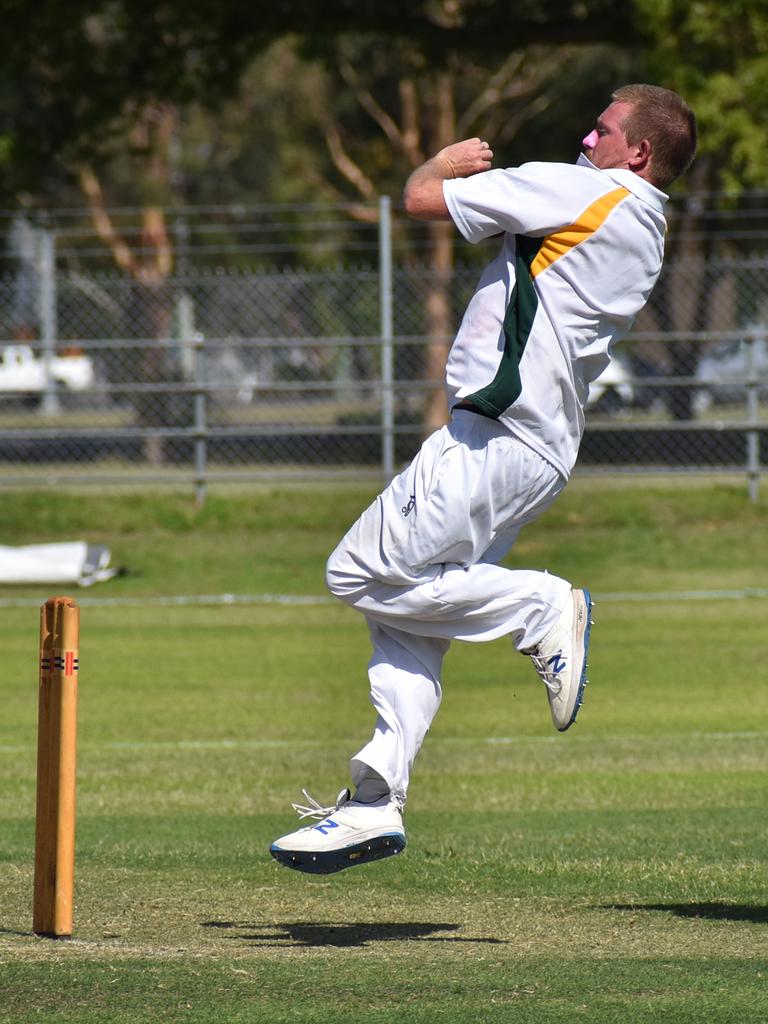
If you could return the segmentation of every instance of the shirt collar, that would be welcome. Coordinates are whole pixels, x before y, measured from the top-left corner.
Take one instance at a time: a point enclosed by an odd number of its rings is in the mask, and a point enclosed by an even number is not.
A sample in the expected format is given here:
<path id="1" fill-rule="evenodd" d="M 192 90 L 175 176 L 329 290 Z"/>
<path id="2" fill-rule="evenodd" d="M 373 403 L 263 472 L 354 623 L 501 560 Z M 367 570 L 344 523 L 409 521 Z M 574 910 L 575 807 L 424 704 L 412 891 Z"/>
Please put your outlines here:
<path id="1" fill-rule="evenodd" d="M 577 165 L 592 168 L 600 173 L 605 174 L 618 184 L 626 188 L 643 201 L 653 208 L 663 213 L 665 205 L 668 199 L 668 195 L 657 188 L 653 185 L 630 170 L 619 168 L 598 169 L 582 152 L 577 161 Z"/>

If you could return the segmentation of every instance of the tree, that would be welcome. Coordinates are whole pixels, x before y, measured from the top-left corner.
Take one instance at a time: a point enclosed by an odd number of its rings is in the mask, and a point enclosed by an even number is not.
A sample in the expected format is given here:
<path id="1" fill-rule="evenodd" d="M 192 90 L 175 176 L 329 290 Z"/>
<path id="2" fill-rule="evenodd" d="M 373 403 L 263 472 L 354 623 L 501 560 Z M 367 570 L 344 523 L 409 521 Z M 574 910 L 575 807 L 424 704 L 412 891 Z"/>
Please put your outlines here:
<path id="1" fill-rule="evenodd" d="M 345 36 L 313 51 L 321 55 L 328 70 L 324 89 L 316 96 L 315 109 L 325 137 L 340 196 L 352 194 L 367 202 L 357 211 L 360 219 L 376 217 L 375 197 L 387 191 L 399 199 L 406 176 L 430 156 L 457 139 L 478 136 L 491 139 L 501 164 L 504 153 L 519 144 L 518 136 L 530 130 L 533 136 L 520 150 L 526 160 L 548 156 L 536 145 L 533 121 L 575 89 L 584 90 L 584 79 L 602 84 L 601 76 L 594 74 L 595 51 L 564 46 L 515 49 L 496 62 L 475 60 L 458 51 L 446 55 L 436 67 L 426 61 L 420 48 L 404 41 L 382 50 L 378 39 Z M 451 300 L 456 232 L 452 224 L 439 222 L 426 225 L 428 276 L 423 298 L 427 320 L 424 376 L 435 384 L 424 413 L 424 426 L 430 431 L 445 421 L 447 410 L 442 382 L 447 354 L 456 325 Z M 573 160 L 579 145 L 564 138 L 561 129 L 555 142 L 562 157 Z M 602 65 L 615 69 L 615 55 L 600 51 Z M 585 129 L 601 106 L 582 114 Z M 605 103 L 607 91 L 595 102 Z"/>
<path id="2" fill-rule="evenodd" d="M 577 57 L 559 44 L 625 38 L 628 16 L 605 0 L 556 0 L 544 10 L 529 0 L 510 6 L 479 0 L 398 0 L 385 6 L 371 0 L 286 3 L 265 10 L 194 0 L 184 3 L 75 0 L 65 7 L 46 0 L 31 12 L 23 4 L 4 2 L 13 12 L 14 35 L 3 38 L 7 59 L 0 67 L 0 186 L 7 192 L 24 184 L 43 198 L 66 179 L 79 182 L 89 202 L 97 229 L 119 265 L 159 297 L 173 257 L 160 202 L 174 199 L 169 164 L 169 134 L 157 125 L 176 125 L 179 111 L 220 111 L 228 98 L 235 96 L 255 55 L 265 55 L 269 44 L 300 24 L 299 46 L 305 57 L 325 60 L 327 89 L 318 89 L 313 107 L 339 193 L 369 199 L 392 184 L 398 195 L 407 171 L 458 136 L 482 132 L 512 141 L 520 127 L 574 85 L 574 74 L 565 64 Z M 139 132 L 147 136 L 144 147 L 129 146 L 131 163 L 144 160 L 142 172 L 132 175 L 130 186 L 144 210 L 145 240 L 151 256 L 140 258 L 108 220 L 105 179 L 109 159 Z M 452 326 L 448 298 L 453 262 L 451 231 L 445 224 L 428 227 L 434 284 L 424 299 L 429 318 L 427 376 L 440 379 Z M 435 426 L 445 416 L 441 389 L 425 416 L 428 426 Z M 309 161 L 307 176 L 318 182 L 332 182 L 316 161 Z M 163 304 L 150 336 L 163 337 Z M 508 30 L 513 21 L 515 48 L 509 55 Z"/>
<path id="3" fill-rule="evenodd" d="M 550 101 L 543 88 L 550 76 L 521 52 L 512 53 L 498 68 L 480 68 L 454 54 L 437 70 L 424 65 L 419 52 L 405 43 L 379 61 L 367 46 L 343 40 L 335 47 L 342 88 L 377 128 L 380 135 L 361 140 L 361 134 L 354 130 L 355 123 L 344 125 L 344 113 L 327 109 L 322 120 L 327 144 L 335 168 L 361 198 L 371 201 L 389 184 L 398 198 L 407 174 L 452 141 L 474 135 L 492 135 L 492 119 L 504 108 L 519 126 Z M 430 272 L 425 286 L 424 305 L 427 319 L 425 377 L 437 384 L 442 378 L 454 325 L 450 297 L 454 260 L 454 228 L 443 221 L 426 225 L 428 241 L 427 260 Z M 443 388 L 437 386 L 429 395 L 424 415 L 424 427 L 430 431 L 445 422 L 447 410 Z M 375 154 L 382 137 L 388 144 L 377 164 Z M 371 205 L 366 212 L 376 212 Z"/>
<path id="4" fill-rule="evenodd" d="M 724 4 L 706 0 L 636 0 L 638 12 L 650 29 L 646 58 L 652 79 L 681 93 L 696 112 L 699 136 L 698 155 L 691 174 L 677 186 L 695 193 L 709 193 L 713 198 L 707 202 L 690 201 L 673 222 L 667 263 L 669 268 L 655 296 L 660 326 L 684 336 L 667 345 L 668 365 L 673 376 L 692 377 L 695 373 L 702 345 L 683 335 L 709 329 L 716 311 L 731 328 L 740 319 L 732 287 L 726 296 L 712 288 L 706 265 L 715 245 L 706 220 L 731 201 L 734 194 L 751 187 L 764 188 L 768 172 L 768 152 L 764 144 L 768 123 L 764 99 L 768 88 L 768 9 L 765 4 L 739 0 Z M 674 418 L 688 421 L 694 414 L 692 388 L 667 388 L 667 403 Z M 698 282 L 695 294 L 680 286 L 679 277 L 687 274 Z"/>
<path id="5" fill-rule="evenodd" d="M 712 174 L 729 190 L 764 186 L 768 175 L 768 151 L 764 143 L 768 127 L 765 97 L 768 90 L 768 6 L 748 0 L 731 0 L 727 4 L 706 0 L 690 3 L 685 0 L 636 0 L 638 11 L 649 28 L 648 58 L 651 69 L 660 82 L 681 92 L 696 111 L 699 129 L 699 153 L 708 158 Z"/>
<path id="6" fill-rule="evenodd" d="M 172 198 L 172 143 L 177 126 L 178 115 L 175 107 L 166 104 L 146 106 L 131 132 L 130 143 L 134 159 L 127 161 L 134 171 L 133 186 L 142 202 L 140 231 L 136 238 L 129 238 L 120 233 L 109 213 L 102 182 L 92 166 L 82 165 L 78 168 L 78 181 L 87 201 L 96 233 L 110 252 L 117 267 L 126 272 L 138 285 L 135 319 L 142 325 L 139 332 L 144 339 L 156 339 L 159 343 L 141 348 L 129 365 L 134 380 L 143 384 L 169 382 L 175 375 L 164 343 L 170 337 L 174 298 L 167 283 L 173 267 L 173 248 L 168 230 L 166 210 Z M 169 395 L 138 392 L 131 395 L 140 425 L 145 428 L 172 425 L 174 417 L 169 405 Z M 161 435 L 149 432 L 145 438 L 145 455 L 151 464 L 162 463 L 164 455 Z"/>
<path id="7" fill-rule="evenodd" d="M 480 0 L 391 0 L 386 5 L 373 0 L 300 0 L 264 5 L 231 4 L 202 0 L 71 0 L 66 4 L 45 0 L 32 5 L 21 0 L 0 0 L 0 13 L 6 28 L 0 40 L 0 190 L 8 197 L 22 190 L 32 193 L 58 188 L 68 166 L 92 160 L 102 147 L 142 117 L 143 109 L 158 102 L 184 107 L 195 101 L 213 110 L 236 93 L 243 74 L 255 56 L 279 38 L 298 31 L 310 46 L 351 32 L 377 34 L 387 48 L 391 42 L 406 41 L 418 49 L 434 66 L 453 53 L 496 55 L 498 59 L 509 50 L 511 39 L 516 49 L 537 43 L 622 42 L 630 30 L 633 15 L 608 0 L 554 0 L 544 9 L 532 0 L 503 4 Z"/>

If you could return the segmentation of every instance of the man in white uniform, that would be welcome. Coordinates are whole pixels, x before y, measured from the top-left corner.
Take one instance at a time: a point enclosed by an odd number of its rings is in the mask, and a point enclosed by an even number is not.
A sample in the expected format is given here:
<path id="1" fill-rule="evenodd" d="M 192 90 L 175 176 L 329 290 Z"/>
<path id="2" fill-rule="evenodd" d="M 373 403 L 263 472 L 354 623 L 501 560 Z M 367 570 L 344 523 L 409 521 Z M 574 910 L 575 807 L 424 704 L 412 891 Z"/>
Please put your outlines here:
<path id="1" fill-rule="evenodd" d="M 578 453 L 589 386 L 608 364 L 613 343 L 627 331 L 658 279 L 663 257 L 665 188 L 690 165 L 696 148 L 695 118 L 679 95 L 654 86 L 638 85 L 619 88 L 583 143 L 585 151 L 576 164 L 528 163 L 518 168 L 492 170 L 489 144 L 476 138 L 449 146 L 414 172 L 405 186 L 405 211 L 419 220 L 451 219 L 470 243 L 501 234 L 501 249 L 481 277 L 451 349 L 446 374 L 451 422 L 427 439 L 415 459 L 360 517 L 328 560 L 327 581 L 331 592 L 366 616 L 374 649 L 368 673 L 377 720 L 373 737 L 350 762 L 355 794 L 343 789 L 334 808 L 323 808 L 307 795 L 308 806 L 293 806 L 313 823 L 275 841 L 270 852 L 283 865 L 307 872 L 327 873 L 401 852 L 406 844 L 402 816 L 413 761 L 441 702 L 441 663 L 452 639 L 478 642 L 509 635 L 515 649 L 529 656 L 546 688 L 554 727 L 563 732 L 575 721 L 585 686 L 591 603 L 589 592 L 545 572 L 506 569 L 498 564 L 524 525 L 539 517 L 566 485 Z"/>

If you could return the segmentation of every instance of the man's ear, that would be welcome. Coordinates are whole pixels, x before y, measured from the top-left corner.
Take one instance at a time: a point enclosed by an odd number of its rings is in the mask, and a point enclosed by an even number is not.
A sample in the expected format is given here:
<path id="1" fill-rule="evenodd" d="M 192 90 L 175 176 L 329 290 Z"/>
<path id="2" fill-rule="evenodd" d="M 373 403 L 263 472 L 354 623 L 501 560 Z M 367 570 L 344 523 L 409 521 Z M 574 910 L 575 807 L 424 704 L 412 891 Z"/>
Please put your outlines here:
<path id="1" fill-rule="evenodd" d="M 629 159 L 629 168 L 636 173 L 645 169 L 649 166 L 651 158 L 651 146 L 650 142 L 647 138 L 643 138 L 635 147 L 636 152 L 634 156 Z"/>

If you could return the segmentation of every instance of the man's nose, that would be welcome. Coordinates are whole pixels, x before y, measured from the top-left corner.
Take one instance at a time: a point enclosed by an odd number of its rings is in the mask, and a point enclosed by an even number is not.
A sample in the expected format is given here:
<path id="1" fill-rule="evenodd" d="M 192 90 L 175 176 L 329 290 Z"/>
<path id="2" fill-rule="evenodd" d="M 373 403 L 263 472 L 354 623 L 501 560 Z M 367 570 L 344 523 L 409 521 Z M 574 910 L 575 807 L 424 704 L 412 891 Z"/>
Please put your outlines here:
<path id="1" fill-rule="evenodd" d="M 599 137 L 597 129 L 593 129 L 582 141 L 583 146 L 588 149 L 593 149 L 596 145 Z"/>

